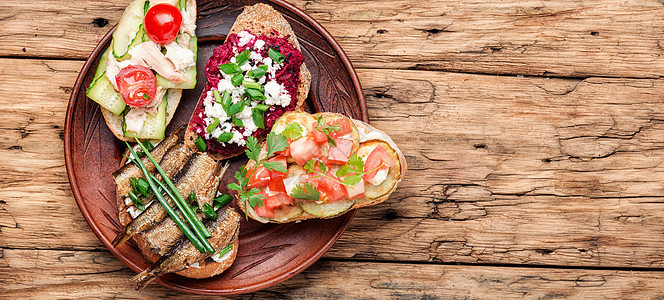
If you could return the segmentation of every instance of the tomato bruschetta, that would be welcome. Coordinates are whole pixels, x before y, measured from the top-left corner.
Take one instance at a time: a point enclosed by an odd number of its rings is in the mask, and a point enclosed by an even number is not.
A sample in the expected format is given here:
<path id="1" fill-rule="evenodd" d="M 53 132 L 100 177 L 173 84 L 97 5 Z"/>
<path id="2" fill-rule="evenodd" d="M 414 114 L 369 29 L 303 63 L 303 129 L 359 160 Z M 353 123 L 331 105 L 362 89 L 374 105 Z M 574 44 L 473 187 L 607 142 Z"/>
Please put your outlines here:
<path id="1" fill-rule="evenodd" d="M 286 113 L 275 122 L 268 140 L 261 146 L 261 155 L 249 161 L 242 172 L 245 178 L 238 178 L 244 186 L 240 188 L 238 206 L 250 217 L 261 222 L 281 223 L 299 221 L 314 218 L 332 218 L 353 209 L 381 203 L 387 199 L 405 175 L 406 163 L 403 154 L 387 134 L 363 122 L 351 119 L 339 114 L 326 112 L 314 114 L 300 111 Z M 271 151 L 269 147 L 278 147 L 279 139 L 283 140 L 279 151 Z M 261 201 L 254 201 L 253 197 L 258 194 Z"/>

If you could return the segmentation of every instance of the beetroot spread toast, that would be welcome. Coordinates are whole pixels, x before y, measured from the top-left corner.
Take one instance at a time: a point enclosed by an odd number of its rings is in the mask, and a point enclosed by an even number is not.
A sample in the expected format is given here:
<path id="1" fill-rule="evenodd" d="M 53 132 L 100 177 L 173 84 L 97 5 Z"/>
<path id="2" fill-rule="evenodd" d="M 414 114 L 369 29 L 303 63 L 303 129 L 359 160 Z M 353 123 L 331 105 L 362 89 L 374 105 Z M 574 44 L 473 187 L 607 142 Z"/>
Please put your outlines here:
<path id="1" fill-rule="evenodd" d="M 223 159 L 233 157 L 243 153 L 249 135 L 262 140 L 271 129 L 276 119 L 288 111 L 300 110 L 309 92 L 311 76 L 305 65 L 300 46 L 292 29 L 284 17 L 270 6 L 262 3 L 251 6 L 247 6 L 237 19 L 224 44 L 215 49 L 206 66 L 207 83 L 189 123 L 185 141 L 190 148 L 204 152 L 216 159 Z"/>

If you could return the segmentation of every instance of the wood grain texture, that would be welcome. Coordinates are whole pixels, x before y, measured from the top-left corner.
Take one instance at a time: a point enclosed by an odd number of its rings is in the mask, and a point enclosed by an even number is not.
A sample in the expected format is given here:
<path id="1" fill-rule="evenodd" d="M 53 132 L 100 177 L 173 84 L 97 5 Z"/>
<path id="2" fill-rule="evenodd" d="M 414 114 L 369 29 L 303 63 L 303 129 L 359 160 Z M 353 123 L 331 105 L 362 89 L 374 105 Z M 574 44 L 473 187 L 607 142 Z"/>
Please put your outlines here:
<path id="1" fill-rule="evenodd" d="M 313 1 L 299 0 L 292 3 L 316 19 L 337 39 L 356 67 L 367 68 L 409 68 L 495 74 L 513 74 L 567 77 L 585 77 L 594 76 L 656 78 L 664 74 L 664 62 L 661 58 L 664 29 L 664 6 L 657 0 L 601 1 L 575 1 L 571 0 L 543 1 L 430 1 L 423 3 L 403 0 L 359 1 L 355 0 L 335 1 L 327 0 Z M 128 0 L 98 1 L 72 1 L 63 6 L 61 2 L 49 0 L 26 2 L 11 1 L 4 4 L 0 17 L 0 56 L 51 57 L 85 59 L 102 36 L 116 23 Z"/>
<path id="2" fill-rule="evenodd" d="M 355 262 L 319 261 L 310 268 L 286 282 L 260 292 L 232 298 L 237 299 L 255 298 L 262 299 L 289 298 L 330 299 L 362 298 L 367 299 L 440 299 L 452 297 L 481 298 L 560 298 L 564 297 L 583 298 L 620 299 L 628 298 L 637 299 L 664 297 L 662 290 L 664 281 L 658 273 L 650 272 L 605 270 L 581 270 L 573 269 L 484 267 L 480 266 L 425 265 Z M 135 274 L 107 252 L 46 250 L 0 250 L 0 280 L 3 284 L 2 298 L 83 298 L 98 297 L 103 290 L 105 297 L 132 299 L 141 298 L 160 299 L 168 297 L 182 297 L 196 299 L 204 299 L 209 297 L 187 295 L 152 284 L 139 293 L 125 280 Z"/>
<path id="3" fill-rule="evenodd" d="M 664 196 L 661 167 L 664 123 L 659 97 L 664 91 L 663 81 L 647 79 L 598 79 L 574 80 L 475 75 L 422 71 L 374 71 L 360 69 L 358 73 L 364 85 L 373 124 L 391 135 L 406 154 L 410 168 L 408 176 L 390 200 L 373 208 L 360 210 L 349 229 L 328 254 L 327 258 L 445 262 L 494 263 L 618 267 L 663 267 L 661 245 Z M 3 187 L 0 191 L 1 233 L 0 248 L 81 250 L 104 249 L 78 211 L 65 178 L 61 144 L 61 125 L 69 91 L 59 88 L 74 80 L 80 62 L 0 59 L 1 80 L 9 80 L 30 72 L 43 81 L 43 86 L 27 86 L 19 91 L 0 86 L 0 99 L 18 99 L 6 104 L 0 119 L 15 111 L 10 119 L 4 119 L 1 131 L 0 155 L 7 157 L 3 170 Z M 42 101 L 45 92 L 50 101 Z"/>

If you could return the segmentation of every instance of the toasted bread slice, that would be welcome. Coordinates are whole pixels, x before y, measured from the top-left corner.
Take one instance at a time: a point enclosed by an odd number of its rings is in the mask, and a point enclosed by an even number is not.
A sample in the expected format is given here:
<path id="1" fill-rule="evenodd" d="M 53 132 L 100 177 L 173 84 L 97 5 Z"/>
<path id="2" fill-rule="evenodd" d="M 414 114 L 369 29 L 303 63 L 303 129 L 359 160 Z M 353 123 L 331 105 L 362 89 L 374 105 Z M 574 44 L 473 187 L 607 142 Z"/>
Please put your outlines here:
<path id="1" fill-rule="evenodd" d="M 387 200 L 397 187 L 399 182 L 404 178 L 407 167 L 404 155 L 399 149 L 394 141 L 384 132 L 364 122 L 353 119 L 352 133 L 347 138 L 358 142 L 360 146 L 354 146 L 352 152 L 364 157 L 369 155 L 376 147 L 382 147 L 391 155 L 395 155 L 397 162 L 389 168 L 386 178 L 380 185 L 365 184 L 365 197 L 358 199 L 343 199 L 337 202 L 321 203 L 295 200 L 293 205 L 284 206 L 274 211 L 275 217 L 270 219 L 258 216 L 251 206 L 247 206 L 242 201 L 238 201 L 239 208 L 252 218 L 262 223 L 279 223 L 298 222 L 304 220 L 318 218 L 333 218 L 354 209 L 378 204 Z M 292 123 L 309 124 L 321 116 L 327 121 L 336 119 L 343 116 L 339 114 L 325 112 L 311 115 L 305 112 L 288 112 L 276 121 L 272 131 L 276 133 L 282 132 L 287 125 Z M 301 166 L 293 164 L 288 167 L 288 178 L 305 172 Z M 245 168 L 250 169 L 255 166 L 255 161 L 249 161 Z M 262 153 L 261 158 L 267 153 Z"/>
<path id="2" fill-rule="evenodd" d="M 257 36 L 264 35 L 274 37 L 288 37 L 288 42 L 301 52 L 302 50 L 294 32 L 286 19 L 270 5 L 260 3 L 252 6 L 246 6 L 243 11 L 237 18 L 229 34 L 238 33 L 245 30 Z M 304 62 L 301 64 L 299 77 L 300 81 L 297 88 L 297 104 L 295 110 L 301 110 L 308 95 L 311 84 L 311 75 Z M 185 141 L 191 149 L 198 151 L 193 142 L 199 137 L 189 126 L 185 137 Z M 214 159 L 227 159 L 244 153 L 244 150 L 241 149 L 233 153 L 225 155 L 209 153 Z M 199 102 L 204 100 L 206 94 L 202 94 Z"/>
<path id="3" fill-rule="evenodd" d="M 125 137 L 122 130 L 123 124 L 123 117 L 115 114 L 104 108 L 100 107 L 103 116 L 106 122 L 108 127 L 118 140 L 134 142 L 133 137 Z M 166 125 L 168 125 L 173 117 L 176 110 L 180 102 L 182 94 L 182 89 L 168 89 L 167 102 L 168 100 L 167 110 Z M 197 14 L 197 9 L 188 9 L 189 16 L 192 20 L 196 20 Z M 187 0 L 186 3 L 187 7 L 196 7 L 197 4 L 196 0 Z M 169 1 L 158 1 L 160 2 L 169 3 L 173 5 L 176 5 L 178 1 L 171 0 Z M 155 5 L 157 1 L 152 1 L 151 5 Z"/>

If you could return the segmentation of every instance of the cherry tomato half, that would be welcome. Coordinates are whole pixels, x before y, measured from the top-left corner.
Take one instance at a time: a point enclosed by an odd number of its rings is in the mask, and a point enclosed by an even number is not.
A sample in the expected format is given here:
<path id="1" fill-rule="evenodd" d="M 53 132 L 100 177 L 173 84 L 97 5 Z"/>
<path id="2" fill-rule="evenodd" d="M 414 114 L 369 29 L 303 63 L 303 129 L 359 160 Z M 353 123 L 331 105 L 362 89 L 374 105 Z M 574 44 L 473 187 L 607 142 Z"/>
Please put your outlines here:
<path id="1" fill-rule="evenodd" d="M 116 83 L 122 97 L 126 104 L 133 107 L 140 107 L 150 102 L 156 94 L 156 78 L 153 72 L 147 67 L 139 65 L 131 65 L 120 70 L 116 76 Z"/>
<path id="2" fill-rule="evenodd" d="M 172 5 L 163 3 L 155 5 L 148 10 L 145 16 L 144 25 L 145 32 L 152 41 L 158 44 L 167 44 L 175 40 L 182 24 L 182 15 L 179 9 Z"/>

